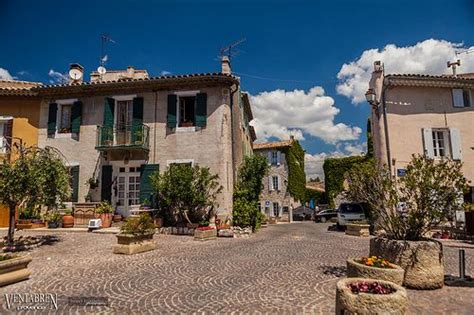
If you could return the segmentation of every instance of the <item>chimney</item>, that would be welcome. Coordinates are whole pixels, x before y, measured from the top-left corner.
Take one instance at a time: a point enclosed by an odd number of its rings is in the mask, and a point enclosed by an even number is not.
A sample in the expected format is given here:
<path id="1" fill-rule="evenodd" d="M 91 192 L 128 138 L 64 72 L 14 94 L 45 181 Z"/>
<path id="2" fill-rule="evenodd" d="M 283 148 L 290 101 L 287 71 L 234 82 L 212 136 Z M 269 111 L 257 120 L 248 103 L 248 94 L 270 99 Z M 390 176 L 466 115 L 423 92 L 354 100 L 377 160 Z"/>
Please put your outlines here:
<path id="1" fill-rule="evenodd" d="M 130 78 L 133 78 L 134 77 L 135 69 L 133 66 L 128 66 L 126 72 L 127 72 L 127 76 Z"/>
<path id="2" fill-rule="evenodd" d="M 232 73 L 231 71 L 231 67 L 230 60 L 228 56 L 222 56 L 221 60 L 221 64 L 222 68 L 221 73 L 230 75 Z"/>
<path id="3" fill-rule="evenodd" d="M 375 61 L 374 64 L 374 72 L 379 72 L 383 71 L 383 63 L 379 60 L 377 61 Z"/>

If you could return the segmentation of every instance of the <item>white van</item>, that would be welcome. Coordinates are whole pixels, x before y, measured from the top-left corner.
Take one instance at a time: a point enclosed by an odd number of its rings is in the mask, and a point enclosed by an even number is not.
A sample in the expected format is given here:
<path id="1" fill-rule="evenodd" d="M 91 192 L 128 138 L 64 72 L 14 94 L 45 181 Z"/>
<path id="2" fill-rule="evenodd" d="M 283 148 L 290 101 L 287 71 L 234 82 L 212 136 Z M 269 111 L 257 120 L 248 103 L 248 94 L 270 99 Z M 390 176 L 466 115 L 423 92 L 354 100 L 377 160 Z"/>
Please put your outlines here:
<path id="1" fill-rule="evenodd" d="M 349 223 L 356 221 L 363 221 L 367 219 L 363 208 L 360 204 L 356 203 L 341 203 L 338 209 L 337 222 L 338 227 L 339 226 L 345 226 Z"/>

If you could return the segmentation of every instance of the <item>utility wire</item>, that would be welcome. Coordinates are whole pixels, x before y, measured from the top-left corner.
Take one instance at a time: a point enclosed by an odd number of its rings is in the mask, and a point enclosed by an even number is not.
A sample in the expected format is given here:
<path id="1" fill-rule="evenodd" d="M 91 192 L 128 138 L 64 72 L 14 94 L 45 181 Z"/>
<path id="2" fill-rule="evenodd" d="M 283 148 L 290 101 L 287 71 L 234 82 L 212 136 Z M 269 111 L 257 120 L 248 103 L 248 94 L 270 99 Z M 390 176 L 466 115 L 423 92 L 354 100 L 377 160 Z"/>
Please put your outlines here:
<path id="1" fill-rule="evenodd" d="M 303 83 L 322 84 L 327 84 L 340 82 L 338 80 L 324 81 L 318 81 L 300 80 L 282 79 L 278 79 L 267 77 L 259 76 L 248 74 L 236 72 L 232 72 L 240 76 L 243 76 L 256 79 L 271 81 L 278 82 L 286 82 Z"/>

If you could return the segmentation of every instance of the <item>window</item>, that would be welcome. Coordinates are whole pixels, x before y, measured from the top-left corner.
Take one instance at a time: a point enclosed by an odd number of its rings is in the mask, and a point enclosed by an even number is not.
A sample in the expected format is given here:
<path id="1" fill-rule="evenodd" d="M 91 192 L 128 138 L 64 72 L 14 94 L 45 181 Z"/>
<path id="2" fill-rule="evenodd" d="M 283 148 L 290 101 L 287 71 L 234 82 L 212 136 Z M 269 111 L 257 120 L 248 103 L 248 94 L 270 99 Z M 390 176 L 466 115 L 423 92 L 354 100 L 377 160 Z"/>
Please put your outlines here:
<path id="1" fill-rule="evenodd" d="M 289 211 L 289 210 L 288 206 L 284 206 L 286 207 L 283 207 L 283 213 L 288 213 Z"/>
<path id="2" fill-rule="evenodd" d="M 131 125 L 132 124 L 133 114 L 133 107 L 132 100 L 123 100 L 121 101 L 117 101 L 117 129 L 118 127 L 119 131 L 123 131 L 126 130 L 126 127 Z"/>
<path id="3" fill-rule="evenodd" d="M 179 120 L 178 127 L 192 127 L 196 125 L 195 122 L 196 97 L 192 96 L 186 96 L 184 97 L 179 97 Z"/>
<path id="4" fill-rule="evenodd" d="M 72 113 L 72 104 L 65 104 L 60 106 L 60 110 L 59 114 L 60 114 L 59 124 L 58 133 L 71 133 Z"/>
<path id="5" fill-rule="evenodd" d="M 278 202 L 274 202 L 273 205 L 273 214 L 275 217 L 279 217 L 279 206 Z"/>
<path id="6" fill-rule="evenodd" d="M 271 164 L 274 165 L 278 164 L 278 151 L 272 151 L 271 154 Z"/>
<path id="7" fill-rule="evenodd" d="M 12 125 L 13 121 L 10 117 L 6 118 L 5 116 L 0 116 L 0 153 L 6 153 L 8 150 L 10 137 L 12 136 Z"/>
<path id="8" fill-rule="evenodd" d="M 278 176 L 272 176 L 272 186 L 273 190 L 277 190 L 278 192 L 279 188 L 279 180 Z"/>
<path id="9" fill-rule="evenodd" d="M 452 92 L 453 102 L 453 106 L 456 107 L 470 107 L 471 105 L 471 94 L 470 90 L 464 89 L 453 89 Z"/>
<path id="10" fill-rule="evenodd" d="M 449 148 L 448 131 L 446 130 L 441 130 L 437 129 L 439 130 L 433 130 L 432 132 L 433 144 L 433 153 L 434 157 L 445 157 L 449 155 Z"/>

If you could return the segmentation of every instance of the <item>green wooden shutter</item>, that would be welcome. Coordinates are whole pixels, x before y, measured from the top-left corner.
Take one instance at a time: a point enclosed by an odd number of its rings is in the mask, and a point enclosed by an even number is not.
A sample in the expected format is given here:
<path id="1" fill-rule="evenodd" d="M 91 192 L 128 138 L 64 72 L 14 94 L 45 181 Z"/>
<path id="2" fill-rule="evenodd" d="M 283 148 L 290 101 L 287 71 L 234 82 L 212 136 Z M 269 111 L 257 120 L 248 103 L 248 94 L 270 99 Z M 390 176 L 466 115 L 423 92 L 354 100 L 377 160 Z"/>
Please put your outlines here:
<path id="1" fill-rule="evenodd" d="M 71 201 L 74 202 L 78 202 L 79 188 L 79 165 L 75 165 L 77 166 L 73 166 L 70 168 L 71 180 L 71 184 L 72 192 Z"/>
<path id="2" fill-rule="evenodd" d="M 102 167 L 101 182 L 101 201 L 107 201 L 111 204 L 112 190 L 112 166 L 110 165 L 103 165 Z"/>
<path id="3" fill-rule="evenodd" d="M 155 191 L 151 183 L 150 176 L 154 173 L 159 171 L 159 165 L 157 164 L 147 164 L 145 165 L 141 165 L 140 178 L 140 203 L 142 203 L 147 199 L 153 206 L 155 199 Z"/>
<path id="4" fill-rule="evenodd" d="M 55 135 L 56 131 L 56 127 L 57 113 L 58 105 L 55 103 L 50 103 L 49 106 L 48 123 L 47 127 L 47 131 L 48 137 L 52 137 Z"/>
<path id="5" fill-rule="evenodd" d="M 115 101 L 113 98 L 105 98 L 104 108 L 103 125 L 101 136 L 101 139 L 102 143 L 106 140 L 114 141 L 113 140 L 114 115 Z"/>
<path id="6" fill-rule="evenodd" d="M 73 104 L 71 112 L 71 132 L 74 133 L 78 134 L 80 133 L 80 129 L 82 118 L 82 101 L 78 101 Z"/>
<path id="7" fill-rule="evenodd" d="M 207 118 L 207 94 L 205 93 L 198 93 L 196 97 L 196 104 L 197 102 L 196 109 L 196 126 L 200 127 L 204 127 L 206 126 Z"/>
<path id="8" fill-rule="evenodd" d="M 143 122 L 143 107 L 144 101 L 143 97 L 137 97 L 133 99 L 133 111 L 132 118 L 133 116 L 132 125 L 132 141 L 133 143 L 137 141 L 143 141 L 143 130 L 142 126 Z"/>
<path id="9" fill-rule="evenodd" d="M 169 94 L 168 97 L 167 119 L 167 127 L 171 128 L 175 128 L 177 125 L 177 115 L 176 111 L 177 103 L 177 95 L 173 94 Z"/>

